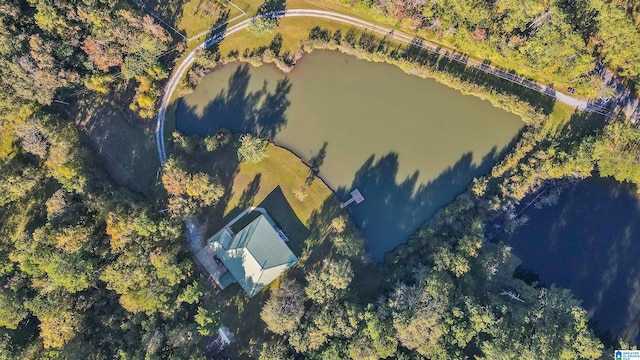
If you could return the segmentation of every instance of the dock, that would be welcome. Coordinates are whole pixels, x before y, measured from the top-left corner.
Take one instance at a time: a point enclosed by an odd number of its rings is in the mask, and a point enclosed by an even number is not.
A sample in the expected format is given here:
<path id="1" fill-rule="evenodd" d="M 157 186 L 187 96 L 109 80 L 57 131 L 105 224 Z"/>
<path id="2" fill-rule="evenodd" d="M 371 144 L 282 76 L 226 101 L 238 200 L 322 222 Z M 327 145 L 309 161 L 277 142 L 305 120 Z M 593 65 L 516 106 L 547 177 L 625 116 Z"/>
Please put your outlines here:
<path id="1" fill-rule="evenodd" d="M 351 197 L 350 199 L 345 202 L 341 203 L 340 208 L 343 209 L 349 205 L 354 202 L 357 204 L 359 204 L 365 200 L 363 196 L 357 188 L 350 193 Z"/>

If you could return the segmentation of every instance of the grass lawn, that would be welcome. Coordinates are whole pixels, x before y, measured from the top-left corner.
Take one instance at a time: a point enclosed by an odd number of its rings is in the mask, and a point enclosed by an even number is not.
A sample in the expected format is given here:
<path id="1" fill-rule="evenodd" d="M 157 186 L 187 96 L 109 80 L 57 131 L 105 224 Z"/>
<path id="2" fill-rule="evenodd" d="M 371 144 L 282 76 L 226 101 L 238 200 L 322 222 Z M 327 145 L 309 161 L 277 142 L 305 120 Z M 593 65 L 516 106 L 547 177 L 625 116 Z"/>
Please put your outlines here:
<path id="1" fill-rule="evenodd" d="M 279 20 L 279 26 L 269 33 L 265 33 L 259 36 L 253 33 L 247 28 L 231 35 L 225 38 L 220 44 L 220 53 L 225 57 L 231 50 L 237 50 L 241 53 L 246 49 L 253 49 L 269 45 L 277 33 L 282 34 L 283 40 L 281 54 L 288 53 L 295 54 L 301 47 L 301 42 L 307 40 L 311 29 L 316 26 L 331 30 L 333 32 L 340 29 L 344 35 L 352 26 L 325 19 L 311 18 L 283 18 Z"/>
<path id="2" fill-rule="evenodd" d="M 153 133 L 153 120 L 141 119 L 122 107 L 117 99 L 103 100 L 98 95 L 89 97 L 80 101 L 73 110 L 76 124 L 79 128 L 84 141 L 90 145 L 101 160 L 101 164 L 117 184 L 122 185 L 151 197 L 156 190 L 156 175 L 160 165 Z"/>
<path id="3" fill-rule="evenodd" d="M 229 11 L 228 19 L 232 19 L 242 14 L 242 6 L 235 7 L 225 0 L 154 0 L 146 2 L 145 8 L 147 12 L 151 11 L 158 15 L 165 23 L 177 30 L 188 38 L 209 30 L 212 26 L 224 12 Z M 174 30 L 166 29 L 170 32 L 174 32 Z"/>
<path id="4" fill-rule="evenodd" d="M 339 201 L 328 187 L 318 178 L 314 178 L 307 189 L 308 196 L 302 201 L 295 198 L 293 191 L 301 187 L 309 175 L 309 167 L 289 150 L 270 144 L 267 149 L 267 158 L 258 164 L 237 163 L 235 146 L 230 145 L 211 154 L 201 150 L 184 158 L 197 170 L 218 174 L 227 189 L 225 196 L 217 206 L 201 216 L 200 223 L 208 225 L 204 236 L 210 236 L 243 210 L 251 206 L 264 207 L 289 239 L 288 245 L 298 258 L 298 263 L 284 275 L 302 281 L 309 268 L 316 266 L 324 259 L 332 256 L 332 243 L 328 237 L 330 223 L 337 216 L 347 212 L 339 208 Z M 268 289 L 249 299 L 239 285 L 235 284 L 223 291 L 215 290 L 208 300 L 220 307 L 222 324 L 230 329 L 235 335 L 234 341 L 228 349 L 226 355 L 235 358 L 246 358 L 250 356 L 254 343 L 259 347 L 265 337 L 273 335 L 267 332 L 259 314 L 264 303 L 269 296 Z M 269 288 L 276 286 L 280 282 L 276 280 Z M 363 265 L 353 263 L 354 267 Z"/>
<path id="5" fill-rule="evenodd" d="M 267 149 L 267 158 L 256 164 L 238 163 L 234 146 L 229 146 L 212 154 L 201 151 L 185 159 L 194 166 L 195 170 L 207 172 L 219 176 L 226 189 L 225 195 L 218 205 L 202 216 L 201 223 L 206 224 L 206 236 L 212 235 L 244 210 L 251 206 L 264 207 L 290 240 L 288 244 L 303 265 L 317 249 L 316 246 L 322 244 L 326 235 L 326 228 L 334 217 L 347 213 L 339 208 L 339 201 L 321 179 L 315 177 L 306 190 L 307 196 L 302 202 L 295 197 L 294 192 L 303 186 L 310 173 L 309 168 L 294 154 L 288 150 L 270 143 Z"/>
<path id="6" fill-rule="evenodd" d="M 433 34 L 422 29 L 416 33 L 405 24 L 384 14 L 377 9 L 364 7 L 358 5 L 354 6 L 344 3 L 325 0 L 290 0 L 285 3 L 286 9 L 322 9 L 336 12 L 356 17 L 382 26 L 399 30 L 422 37 L 439 44 L 445 48 L 454 49 L 459 48 L 454 44 L 441 39 L 436 39 Z M 198 27 L 199 31 L 190 30 L 188 37 L 210 28 L 217 21 L 217 16 L 203 16 L 195 12 L 200 3 L 207 0 L 184 0 L 180 17 L 180 28 L 193 29 Z M 473 48 L 458 49 L 466 53 L 470 57 L 481 61 L 490 58 L 495 64 L 508 70 L 515 68 L 522 75 L 540 81 L 539 74 L 522 68 L 521 64 L 517 63 L 506 64 L 507 60 L 495 53 L 481 54 L 473 54 Z M 246 19 L 253 15 L 263 2 L 259 0 L 234 0 L 234 4 L 247 13 L 243 16 L 238 16 L 229 26 Z M 182 0 L 157 0 L 159 5 L 155 8 L 172 8 L 171 4 L 178 4 Z M 321 25 L 319 19 L 297 18 L 293 22 L 309 22 Z M 191 49 L 200 44 L 206 37 L 202 37 L 191 42 L 187 45 Z M 252 48 L 247 42 L 237 42 L 236 48 Z M 228 19 L 234 19 L 240 12 L 231 5 L 232 12 Z M 556 88 L 561 90 L 572 84 L 557 84 Z M 288 31 L 283 29 L 278 31 L 287 39 L 285 35 Z M 170 15 L 165 18 L 172 19 Z"/>
<path id="7" fill-rule="evenodd" d="M 229 10 L 228 19 L 232 19 L 242 14 L 241 10 L 227 3 L 226 6 L 217 8 L 215 12 L 210 15 L 201 9 L 202 4 L 213 3 L 213 0 L 191 0 L 184 3 L 182 10 L 182 15 L 179 20 L 177 26 L 178 29 L 185 32 L 188 38 L 195 36 L 203 32 L 210 30 L 222 12 Z"/>
<path id="8" fill-rule="evenodd" d="M 242 210 L 248 206 L 256 206 L 260 203 L 279 185 L 284 195 L 301 222 L 307 224 L 311 218 L 313 212 L 318 210 L 326 199 L 333 196 L 331 190 L 316 177 L 308 188 L 308 196 L 302 202 L 295 198 L 293 191 L 303 186 L 309 173 L 309 168 L 289 150 L 270 144 L 267 149 L 267 157 L 262 162 L 255 164 L 241 163 L 232 185 L 232 193 L 225 210 L 225 218 L 229 215 L 235 216 L 234 211 Z"/>
<path id="9" fill-rule="evenodd" d="M 554 133 L 558 131 L 570 120 L 571 116 L 575 113 L 575 109 L 572 108 L 568 105 L 562 103 L 556 102 L 554 105 L 552 113 L 549 116 L 549 118 L 545 125 L 545 133 Z"/>

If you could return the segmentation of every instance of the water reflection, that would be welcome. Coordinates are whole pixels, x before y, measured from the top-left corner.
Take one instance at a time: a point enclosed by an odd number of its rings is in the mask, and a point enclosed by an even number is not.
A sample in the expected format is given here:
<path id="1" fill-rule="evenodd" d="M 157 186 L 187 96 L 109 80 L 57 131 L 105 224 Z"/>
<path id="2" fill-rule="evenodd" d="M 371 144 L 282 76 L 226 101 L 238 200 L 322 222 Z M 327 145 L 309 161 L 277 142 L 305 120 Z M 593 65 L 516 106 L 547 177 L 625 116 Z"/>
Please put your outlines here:
<path id="1" fill-rule="evenodd" d="M 570 288 L 585 308 L 600 330 L 607 336 L 620 337 L 629 342 L 639 344 L 640 304 L 640 210 L 640 201 L 634 187 L 619 184 L 615 180 L 595 177 L 588 179 L 564 191 L 557 206 L 528 211 L 531 220 L 528 225 L 520 229 L 510 240 L 514 252 L 523 262 L 523 266 L 537 273 L 541 281 L 547 285 L 555 284 L 562 287 Z"/>
<path id="2" fill-rule="evenodd" d="M 375 260 L 382 261 L 385 253 L 400 244 L 439 208 L 454 199 L 474 177 L 487 172 L 523 125 L 519 118 L 475 97 L 467 96 L 435 82 L 408 75 L 392 65 L 371 63 L 334 52 L 317 52 L 299 61 L 295 70 L 286 76 L 272 67 L 251 68 L 236 64 L 221 67 L 203 79 L 193 93 L 180 102 L 176 115 L 178 129 L 188 134 L 206 136 L 219 127 L 225 127 L 236 133 L 252 132 L 271 138 L 300 156 L 311 168 L 307 181 L 317 175 L 342 196 L 357 187 L 365 197 L 365 202 L 349 209 L 367 239 L 367 249 Z"/>

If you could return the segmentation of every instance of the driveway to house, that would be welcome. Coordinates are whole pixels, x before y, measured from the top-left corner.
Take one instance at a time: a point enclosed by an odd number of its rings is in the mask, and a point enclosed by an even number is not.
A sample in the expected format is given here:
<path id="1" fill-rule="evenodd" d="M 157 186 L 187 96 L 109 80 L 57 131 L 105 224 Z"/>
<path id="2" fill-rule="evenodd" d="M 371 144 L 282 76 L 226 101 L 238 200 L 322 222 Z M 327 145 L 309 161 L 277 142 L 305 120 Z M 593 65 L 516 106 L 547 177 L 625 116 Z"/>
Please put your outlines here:
<path id="1" fill-rule="evenodd" d="M 356 27 L 365 29 L 398 41 L 424 49 L 504 79 L 555 98 L 559 102 L 566 104 L 579 110 L 588 111 L 608 115 L 608 111 L 596 103 L 591 102 L 561 93 L 543 84 L 531 81 L 506 71 L 470 58 L 464 54 L 443 49 L 440 45 L 399 31 L 379 26 L 357 18 L 330 11 L 305 9 L 291 9 L 293 10 L 277 11 L 264 14 L 264 16 L 282 18 L 305 17 L 319 18 L 336 21 Z M 167 84 L 160 105 L 157 118 L 157 124 L 155 133 L 158 153 L 161 164 L 165 162 L 167 158 L 164 141 L 164 126 L 166 111 L 173 94 L 185 72 L 190 68 L 199 52 L 221 41 L 226 36 L 242 30 L 250 25 L 254 18 L 249 18 L 220 32 L 206 40 L 189 54 L 175 70 Z M 626 109 L 626 104 L 635 100 L 636 106 L 630 115 L 637 115 L 637 99 L 628 93 L 624 86 L 616 86 L 616 100 Z M 625 99 L 625 104 L 619 101 Z"/>
<path id="2" fill-rule="evenodd" d="M 205 244 L 204 231 L 205 227 L 200 225 L 196 221 L 192 220 L 185 220 L 186 232 L 186 237 L 188 241 L 190 250 L 194 256 L 202 249 Z"/>

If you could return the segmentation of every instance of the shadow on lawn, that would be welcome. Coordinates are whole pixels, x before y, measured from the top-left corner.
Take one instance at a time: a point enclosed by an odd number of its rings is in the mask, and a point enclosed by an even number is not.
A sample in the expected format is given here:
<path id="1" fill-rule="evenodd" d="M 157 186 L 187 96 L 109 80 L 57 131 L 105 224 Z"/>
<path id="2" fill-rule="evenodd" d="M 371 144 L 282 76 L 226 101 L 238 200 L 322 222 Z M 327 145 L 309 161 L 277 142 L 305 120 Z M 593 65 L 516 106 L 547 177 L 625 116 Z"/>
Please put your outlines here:
<path id="1" fill-rule="evenodd" d="M 229 79 L 227 89 L 223 90 L 212 100 L 208 103 L 200 113 L 195 106 L 190 106 L 180 100 L 176 114 L 176 118 L 180 119 L 180 130 L 188 135 L 196 135 L 205 136 L 220 128 L 225 128 L 234 133 L 251 133 L 271 140 L 287 123 L 286 111 L 290 105 L 288 97 L 291 90 L 291 84 L 288 77 L 277 81 L 274 91 L 270 92 L 267 88 L 268 82 L 264 82 L 262 88 L 256 91 L 249 91 L 250 71 L 249 66 L 245 64 L 238 67 Z"/>
<path id="2" fill-rule="evenodd" d="M 254 198 L 259 188 L 261 175 L 258 173 L 244 191 L 237 206 L 227 213 L 222 222 L 227 223 L 249 207 L 254 206 L 264 208 L 280 229 L 282 230 L 289 240 L 287 244 L 294 254 L 299 258 L 308 246 L 307 241 L 312 233 L 298 217 L 290 204 L 286 198 L 280 186 L 276 186 L 259 204 L 254 204 Z M 239 231 L 260 215 L 260 212 L 254 211 L 245 215 L 232 227 L 235 232 Z"/>
<path id="3" fill-rule="evenodd" d="M 128 102 L 118 97 L 114 100 L 103 100 L 94 96 L 90 96 L 85 99 L 79 101 L 71 107 L 63 109 L 79 128 L 82 141 L 86 144 L 97 154 L 100 161 L 95 162 L 91 168 L 103 167 L 116 184 L 125 186 L 150 198 L 156 193 L 156 176 L 160 165 L 154 139 L 144 134 L 148 129 L 143 121 L 126 108 L 119 105 Z"/>
<path id="4" fill-rule="evenodd" d="M 218 2 L 210 0 L 199 0 L 195 9 L 189 0 L 154 0 L 148 1 L 132 0 L 146 13 L 152 11 L 166 23 L 174 28 L 179 30 L 182 36 L 187 35 L 183 29 L 177 29 L 183 25 L 192 21 L 201 21 L 206 18 L 218 17 L 212 28 L 226 21 L 229 17 L 231 9 L 225 2 Z M 167 28 L 167 32 L 175 37 L 175 32 Z"/>
<path id="5" fill-rule="evenodd" d="M 228 9 L 222 12 L 220 16 L 211 27 L 209 30 L 209 34 L 207 35 L 207 39 L 212 38 L 213 36 L 217 36 L 222 39 L 225 35 L 227 30 L 230 10 Z M 206 51 L 210 53 L 218 53 L 220 44 L 220 40 L 206 48 Z M 217 58 L 219 61 L 219 53 Z"/>
<path id="6" fill-rule="evenodd" d="M 297 257 L 301 256 L 305 243 L 311 234 L 310 230 L 300 220 L 287 200 L 280 186 L 276 186 L 258 206 L 266 209 L 269 214 L 276 223 L 289 239 L 288 246 Z"/>

